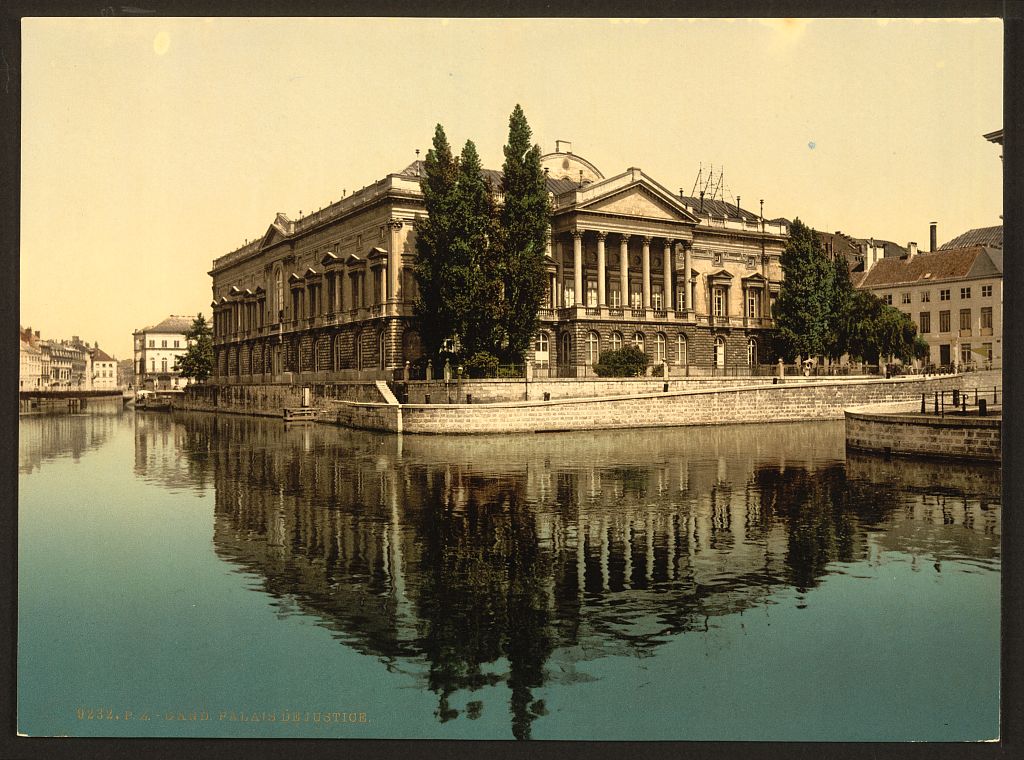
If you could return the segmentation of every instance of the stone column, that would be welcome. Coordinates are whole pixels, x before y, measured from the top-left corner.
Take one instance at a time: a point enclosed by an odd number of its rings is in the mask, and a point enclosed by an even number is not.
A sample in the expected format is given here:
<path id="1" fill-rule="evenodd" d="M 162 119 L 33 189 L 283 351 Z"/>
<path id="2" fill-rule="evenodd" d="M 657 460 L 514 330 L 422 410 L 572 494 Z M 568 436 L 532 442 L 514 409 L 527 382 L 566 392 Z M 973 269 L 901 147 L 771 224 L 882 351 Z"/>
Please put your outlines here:
<path id="1" fill-rule="evenodd" d="M 403 226 L 403 220 L 393 218 L 388 221 L 389 233 L 389 246 L 387 262 L 387 276 L 386 297 L 381 300 L 388 302 L 397 302 L 399 295 L 399 286 L 401 270 L 401 254 L 399 233 Z"/>
<path id="2" fill-rule="evenodd" d="M 340 293 L 339 311 L 351 309 L 352 305 L 351 286 L 351 276 L 346 269 L 342 269 L 340 276 L 341 282 L 339 287 Z"/>
<path id="3" fill-rule="evenodd" d="M 673 309 L 673 294 L 672 241 L 667 239 L 664 244 L 663 263 L 663 281 L 664 299 L 663 308 L 667 311 Z"/>
<path id="4" fill-rule="evenodd" d="M 337 315 L 342 309 L 341 293 L 344 283 L 345 275 L 343 269 L 340 273 L 336 271 L 334 275 L 335 281 L 333 310 Z"/>
<path id="5" fill-rule="evenodd" d="M 642 285 L 643 307 L 647 309 L 651 309 L 651 276 L 650 253 L 650 237 L 644 236 L 642 239 L 643 244 L 642 253 Z"/>
<path id="6" fill-rule="evenodd" d="M 574 268 L 574 305 L 580 304 L 582 300 L 583 279 L 582 230 L 572 230 L 573 242 Z"/>
<path id="7" fill-rule="evenodd" d="M 598 306 L 607 306 L 606 289 L 606 255 L 605 244 L 606 232 L 597 232 L 598 247 L 597 252 L 598 278 Z"/>
<path id="8" fill-rule="evenodd" d="M 628 270 L 629 262 L 628 247 L 629 235 L 622 235 L 620 238 L 620 285 L 621 307 L 625 309 L 629 306 L 629 277 Z"/>
<path id="9" fill-rule="evenodd" d="M 687 311 L 692 311 L 693 307 L 693 296 L 691 282 L 691 274 L 692 260 L 691 258 L 692 246 L 687 245 L 684 251 L 684 304 Z"/>
<path id="10" fill-rule="evenodd" d="M 557 270 L 556 307 L 557 308 L 567 305 L 564 302 L 564 269 L 563 246 L 561 240 L 555 240 L 555 253 Z"/>

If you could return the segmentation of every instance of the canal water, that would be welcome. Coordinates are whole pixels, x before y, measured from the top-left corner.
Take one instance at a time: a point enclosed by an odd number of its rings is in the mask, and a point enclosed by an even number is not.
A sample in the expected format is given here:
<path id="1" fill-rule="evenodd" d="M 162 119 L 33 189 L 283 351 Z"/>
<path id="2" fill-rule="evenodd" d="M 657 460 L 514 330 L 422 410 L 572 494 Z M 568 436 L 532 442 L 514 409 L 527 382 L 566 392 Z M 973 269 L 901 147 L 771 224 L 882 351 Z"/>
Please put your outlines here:
<path id="1" fill-rule="evenodd" d="M 28 735 L 104 736 L 775 740 L 984 740 L 999 736 L 1000 471 L 991 467 L 879 459 L 845 452 L 842 422 L 483 437 L 395 437 L 320 426 L 285 427 L 278 419 L 133 411 L 26 418 L 20 423 L 18 728 Z"/>

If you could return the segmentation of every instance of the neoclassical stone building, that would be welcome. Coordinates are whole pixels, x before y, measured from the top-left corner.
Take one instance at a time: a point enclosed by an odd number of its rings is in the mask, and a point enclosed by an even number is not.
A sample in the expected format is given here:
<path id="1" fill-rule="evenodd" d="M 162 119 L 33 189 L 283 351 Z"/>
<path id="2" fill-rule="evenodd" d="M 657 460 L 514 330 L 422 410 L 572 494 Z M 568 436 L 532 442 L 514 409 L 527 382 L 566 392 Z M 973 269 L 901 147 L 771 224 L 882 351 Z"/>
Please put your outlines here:
<path id="1" fill-rule="evenodd" d="M 736 204 L 675 194 L 636 167 L 607 178 L 590 162 L 568 151 L 557 150 L 542 157 L 552 204 L 551 234 L 547 258 L 548 293 L 531 357 L 536 373 L 577 377 L 589 373 L 600 352 L 632 343 L 641 346 L 655 365 L 666 362 L 672 375 L 740 372 L 763 362 L 766 332 L 772 328 L 771 309 L 782 279 L 779 257 L 787 240 L 788 224 L 784 219 L 766 221 Z M 297 221 L 280 213 L 261 237 L 215 260 L 210 273 L 213 280 L 215 379 L 222 382 L 313 382 L 360 378 L 387 378 L 422 354 L 413 319 L 415 219 L 426 212 L 420 187 L 420 161 Z M 500 172 L 488 172 L 494 186 L 500 189 Z"/>

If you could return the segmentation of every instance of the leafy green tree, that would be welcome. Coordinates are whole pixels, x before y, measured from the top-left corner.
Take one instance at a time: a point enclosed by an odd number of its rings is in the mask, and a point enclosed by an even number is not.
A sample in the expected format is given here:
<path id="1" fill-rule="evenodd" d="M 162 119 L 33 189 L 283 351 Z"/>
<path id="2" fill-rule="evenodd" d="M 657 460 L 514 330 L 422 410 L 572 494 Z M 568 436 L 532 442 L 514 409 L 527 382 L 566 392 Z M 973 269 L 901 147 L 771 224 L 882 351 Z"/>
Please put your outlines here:
<path id="1" fill-rule="evenodd" d="M 457 203 L 458 163 L 454 157 L 442 126 L 437 124 L 432 147 L 426 155 L 421 186 L 427 213 L 416 221 L 416 243 L 417 257 L 413 272 L 418 288 L 418 295 L 414 308 L 425 356 L 438 356 L 446 340 L 455 335 L 457 306 L 452 300 L 459 298 L 465 277 L 464 270 L 468 263 L 457 260 L 455 246 L 458 219 L 454 211 Z"/>
<path id="2" fill-rule="evenodd" d="M 500 268 L 504 292 L 502 307 L 503 344 L 501 355 L 507 362 L 520 362 L 539 326 L 538 310 L 542 306 L 546 290 L 545 257 L 550 210 L 545 178 L 540 162 L 541 151 L 538 145 L 531 145 L 532 134 L 521 106 L 517 104 L 510 117 L 508 141 L 504 148 L 504 157 L 502 187 L 504 202 L 501 212 Z"/>
<path id="3" fill-rule="evenodd" d="M 847 316 L 849 312 L 854 294 L 847 261 L 844 256 L 840 255 L 834 258 L 832 262 L 833 272 L 830 291 L 830 315 L 828 335 L 826 342 L 826 355 L 833 360 L 837 360 L 847 352 L 847 346 L 849 338 L 849 322 Z"/>
<path id="4" fill-rule="evenodd" d="M 874 294 L 864 291 L 856 291 L 852 296 L 844 319 L 847 336 L 847 350 L 852 358 L 876 365 L 884 358 L 893 357 L 905 362 L 928 357 L 928 343 L 918 334 L 916 326 L 908 315 L 896 308 L 885 304 Z"/>
<path id="5" fill-rule="evenodd" d="M 214 356 L 212 338 L 212 330 L 202 314 L 198 314 L 194 320 L 191 327 L 184 333 L 188 343 L 187 351 L 182 355 L 176 358 L 174 367 L 182 376 L 197 382 L 204 382 L 213 374 Z"/>
<path id="6" fill-rule="evenodd" d="M 779 355 L 787 361 L 792 361 L 796 356 L 806 357 L 824 354 L 830 351 L 834 324 L 833 313 L 834 304 L 833 283 L 835 271 L 814 231 L 796 218 L 792 225 L 789 243 L 781 257 L 783 272 L 783 282 L 775 311 L 776 329 L 776 348 Z"/>

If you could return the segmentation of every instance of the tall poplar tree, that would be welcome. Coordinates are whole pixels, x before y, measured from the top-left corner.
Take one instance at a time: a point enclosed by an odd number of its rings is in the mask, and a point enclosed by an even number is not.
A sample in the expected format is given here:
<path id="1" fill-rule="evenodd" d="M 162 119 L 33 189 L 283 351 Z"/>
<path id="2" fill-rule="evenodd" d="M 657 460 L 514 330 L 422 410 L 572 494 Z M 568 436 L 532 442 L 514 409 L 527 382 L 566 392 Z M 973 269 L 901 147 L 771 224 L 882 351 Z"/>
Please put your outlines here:
<path id="1" fill-rule="evenodd" d="M 501 285 L 498 273 L 498 259 L 494 247 L 498 240 L 495 202 L 490 184 L 483 175 L 481 162 L 474 143 L 467 140 L 459 161 L 455 208 L 456 236 L 453 241 L 454 260 L 459 263 L 459 275 L 463 277 L 459 293 L 452 296 L 457 306 L 454 323 L 460 337 L 461 353 L 468 359 L 480 353 L 488 353 L 496 356 L 501 343 L 498 314 Z"/>
<path id="2" fill-rule="evenodd" d="M 456 332 L 458 305 L 452 301 L 459 298 L 460 272 L 456 258 L 457 220 L 456 216 L 458 173 L 458 164 L 453 155 L 442 125 L 437 124 L 432 149 L 427 152 L 421 184 L 427 214 L 416 221 L 416 244 L 417 256 L 414 268 L 414 276 L 419 290 L 414 312 L 425 356 L 436 357 L 441 350 L 445 341 Z"/>
<path id="3" fill-rule="evenodd" d="M 541 151 L 538 145 L 531 145 L 532 134 L 521 106 L 517 104 L 509 118 L 509 137 L 504 149 L 504 157 L 502 187 L 504 199 L 501 215 L 500 274 L 504 290 L 501 313 L 504 342 L 502 356 L 506 361 L 520 362 L 539 326 L 538 311 L 543 303 L 546 289 L 545 256 L 550 210 L 545 178 L 540 162 Z"/>
<path id="4" fill-rule="evenodd" d="M 781 257 L 783 282 L 775 310 L 777 353 L 790 362 L 798 356 L 802 358 L 828 353 L 833 319 L 833 284 L 835 271 L 814 231 L 796 218 L 790 232 L 790 240 Z"/>
<path id="5" fill-rule="evenodd" d="M 839 360 L 847 351 L 850 331 L 849 316 L 854 292 L 849 272 L 849 267 L 845 256 L 839 255 L 832 260 L 833 273 L 830 291 L 830 324 L 828 338 L 826 342 L 826 354 L 833 360 Z"/>

